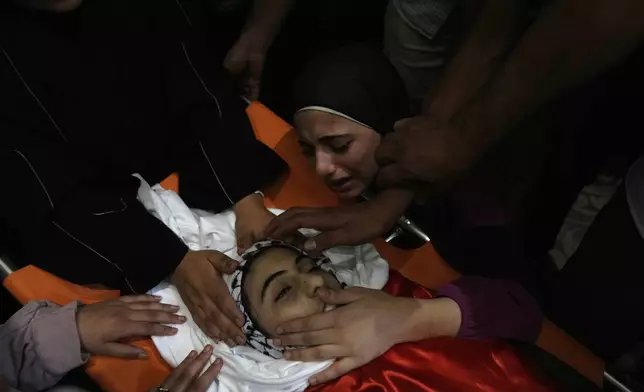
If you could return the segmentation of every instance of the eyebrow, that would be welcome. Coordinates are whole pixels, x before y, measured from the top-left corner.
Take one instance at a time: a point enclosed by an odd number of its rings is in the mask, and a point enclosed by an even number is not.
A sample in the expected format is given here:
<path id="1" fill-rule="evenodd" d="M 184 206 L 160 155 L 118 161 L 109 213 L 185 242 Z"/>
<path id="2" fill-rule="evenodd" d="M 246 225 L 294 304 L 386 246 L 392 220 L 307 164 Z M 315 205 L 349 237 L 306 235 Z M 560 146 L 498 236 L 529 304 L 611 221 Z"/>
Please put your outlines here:
<path id="1" fill-rule="evenodd" d="M 285 270 L 281 270 L 274 273 L 269 276 L 264 283 L 263 286 L 261 294 L 261 300 L 263 303 L 265 295 L 265 294 L 268 287 L 273 280 L 287 272 Z"/>

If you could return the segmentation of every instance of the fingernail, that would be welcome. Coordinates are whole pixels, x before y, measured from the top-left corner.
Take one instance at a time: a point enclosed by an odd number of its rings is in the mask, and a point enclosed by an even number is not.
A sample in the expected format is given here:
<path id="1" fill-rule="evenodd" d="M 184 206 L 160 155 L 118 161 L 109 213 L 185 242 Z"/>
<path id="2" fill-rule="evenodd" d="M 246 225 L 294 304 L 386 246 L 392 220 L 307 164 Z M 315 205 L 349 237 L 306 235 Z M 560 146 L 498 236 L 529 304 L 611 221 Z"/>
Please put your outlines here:
<path id="1" fill-rule="evenodd" d="M 273 345 L 276 346 L 281 346 L 282 344 L 282 343 L 281 339 L 273 339 L 272 342 Z"/>
<path id="2" fill-rule="evenodd" d="M 282 334 L 284 331 L 283 327 L 277 327 L 276 329 L 276 333 L 278 334 Z"/>
<path id="3" fill-rule="evenodd" d="M 229 267 L 233 267 L 237 262 L 237 261 L 231 259 L 231 260 L 228 261 L 227 264 Z"/>
<path id="4" fill-rule="evenodd" d="M 232 339 L 228 339 L 227 338 L 226 343 L 229 347 L 234 347 L 235 345 L 234 341 Z"/>
<path id="5" fill-rule="evenodd" d="M 152 297 L 158 300 L 160 300 L 163 298 L 160 296 L 156 295 L 152 295 Z"/>
<path id="6" fill-rule="evenodd" d="M 237 336 L 235 340 L 236 340 L 236 342 L 240 345 L 244 345 L 245 343 L 245 339 L 243 337 L 239 336 Z"/>
<path id="7" fill-rule="evenodd" d="M 316 249 L 316 244 L 315 240 L 311 239 L 310 239 L 306 241 L 304 245 L 304 249 L 307 251 L 312 251 Z"/>
<path id="8" fill-rule="evenodd" d="M 193 350 L 189 353 L 188 358 L 193 358 L 196 356 L 197 352 L 194 350 Z"/>
<path id="9" fill-rule="evenodd" d="M 143 351 L 138 354 L 138 358 L 143 359 L 148 359 L 149 357 L 147 353 Z"/>
<path id="10" fill-rule="evenodd" d="M 285 359 L 289 360 L 292 356 L 293 355 L 289 352 L 284 352 L 283 357 Z"/>
<path id="11" fill-rule="evenodd" d="M 182 323 L 186 321 L 187 319 L 187 317 L 185 316 L 181 316 L 181 315 L 178 317 L 181 322 Z"/>
<path id="12" fill-rule="evenodd" d="M 170 328 L 168 332 L 172 335 L 176 335 L 178 333 L 178 329 L 170 327 L 168 328 Z"/>
<path id="13" fill-rule="evenodd" d="M 214 363 L 214 365 L 218 366 L 223 364 L 223 360 L 221 358 L 217 358 Z"/>
<path id="14" fill-rule="evenodd" d="M 236 319 L 236 321 L 237 324 L 240 328 L 244 326 L 245 321 L 243 318 L 240 318 Z"/>
<path id="15" fill-rule="evenodd" d="M 207 345 L 206 345 L 203 351 L 206 353 L 211 352 L 213 350 L 213 346 L 209 344 Z"/>
<path id="16" fill-rule="evenodd" d="M 170 305 L 170 308 L 175 310 L 179 310 L 180 308 L 180 306 L 176 305 Z"/>

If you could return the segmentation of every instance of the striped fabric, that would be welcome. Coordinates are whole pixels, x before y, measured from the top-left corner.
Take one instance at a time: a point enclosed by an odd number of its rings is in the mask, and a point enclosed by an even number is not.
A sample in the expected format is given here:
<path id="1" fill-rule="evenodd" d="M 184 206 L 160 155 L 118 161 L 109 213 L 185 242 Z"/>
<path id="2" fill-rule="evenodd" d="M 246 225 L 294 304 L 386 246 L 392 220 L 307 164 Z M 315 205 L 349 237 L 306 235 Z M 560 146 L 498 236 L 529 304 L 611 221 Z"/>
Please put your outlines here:
<path id="1" fill-rule="evenodd" d="M 454 8 L 458 0 L 391 0 L 394 6 L 401 17 L 409 26 L 427 38 L 432 39 L 436 34 L 445 22 L 450 13 Z"/>

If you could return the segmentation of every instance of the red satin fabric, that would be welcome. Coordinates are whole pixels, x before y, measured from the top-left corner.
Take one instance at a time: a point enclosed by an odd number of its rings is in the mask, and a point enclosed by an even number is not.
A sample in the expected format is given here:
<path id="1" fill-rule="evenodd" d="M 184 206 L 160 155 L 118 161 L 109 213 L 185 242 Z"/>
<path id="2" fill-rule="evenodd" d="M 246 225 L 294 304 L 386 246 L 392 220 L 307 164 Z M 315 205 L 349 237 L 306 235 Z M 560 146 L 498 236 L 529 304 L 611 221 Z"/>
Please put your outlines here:
<path id="1" fill-rule="evenodd" d="M 380 357 L 333 382 L 306 389 L 313 392 L 348 391 L 362 392 L 369 391 L 409 392 L 413 391 L 432 392 L 516 392 L 521 391 L 538 392 L 555 390 L 550 384 L 527 369 L 514 353 L 509 345 L 500 341 L 484 340 L 478 341 L 449 338 L 438 338 L 397 345 Z M 429 291 L 405 278 L 392 270 L 389 282 L 383 290 L 392 295 L 404 297 L 431 298 Z"/>

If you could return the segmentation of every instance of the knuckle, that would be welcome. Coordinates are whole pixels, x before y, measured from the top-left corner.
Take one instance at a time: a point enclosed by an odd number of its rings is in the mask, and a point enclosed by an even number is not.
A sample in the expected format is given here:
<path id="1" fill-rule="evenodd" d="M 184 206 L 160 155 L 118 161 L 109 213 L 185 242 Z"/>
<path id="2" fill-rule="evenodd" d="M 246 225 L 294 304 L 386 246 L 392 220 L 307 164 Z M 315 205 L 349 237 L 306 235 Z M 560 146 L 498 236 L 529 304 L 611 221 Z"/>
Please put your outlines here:
<path id="1" fill-rule="evenodd" d="M 318 346 L 311 349 L 311 359 L 316 360 L 322 360 L 323 358 L 323 351 L 321 347 Z"/>

